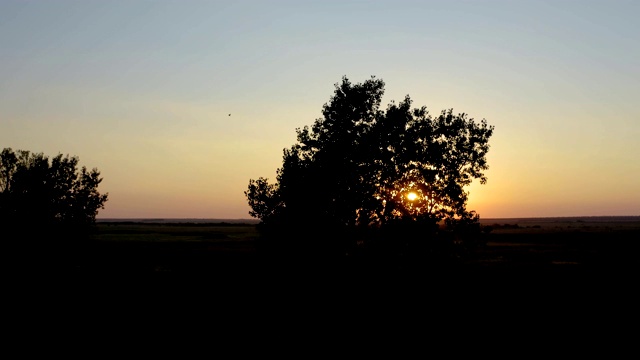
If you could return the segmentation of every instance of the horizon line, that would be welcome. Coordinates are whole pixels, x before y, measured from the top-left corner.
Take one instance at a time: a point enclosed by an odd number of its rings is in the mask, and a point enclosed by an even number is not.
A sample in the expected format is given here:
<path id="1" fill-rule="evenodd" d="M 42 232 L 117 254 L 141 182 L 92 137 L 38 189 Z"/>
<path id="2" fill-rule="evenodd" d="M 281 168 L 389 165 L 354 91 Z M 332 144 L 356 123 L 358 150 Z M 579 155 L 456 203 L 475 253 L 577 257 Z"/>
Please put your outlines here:
<path id="1" fill-rule="evenodd" d="M 96 220 L 129 220 L 133 219 L 138 220 L 165 220 L 169 219 L 174 220 L 178 219 L 189 220 L 232 220 L 237 221 L 241 220 L 246 221 L 260 221 L 260 219 L 250 218 L 229 218 L 207 217 L 96 217 Z M 563 218 L 584 218 L 629 217 L 640 217 L 640 214 L 636 215 L 575 215 L 553 216 L 521 216 L 499 217 L 480 217 L 480 219 L 540 219 Z"/>

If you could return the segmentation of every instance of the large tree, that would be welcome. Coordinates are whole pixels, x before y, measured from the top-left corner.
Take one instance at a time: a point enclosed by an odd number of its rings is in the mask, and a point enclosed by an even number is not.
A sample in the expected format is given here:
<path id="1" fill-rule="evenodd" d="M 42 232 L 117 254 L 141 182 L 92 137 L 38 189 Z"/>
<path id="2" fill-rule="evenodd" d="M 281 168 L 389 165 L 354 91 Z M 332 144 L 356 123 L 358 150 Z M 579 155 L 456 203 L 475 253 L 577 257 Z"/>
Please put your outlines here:
<path id="1" fill-rule="evenodd" d="M 432 226 L 444 220 L 451 224 L 460 221 L 466 223 L 479 217 L 466 209 L 468 193 L 463 189 L 475 179 L 485 184 L 486 178 L 483 171 L 488 169 L 486 158 L 493 129 L 484 119 L 478 122 L 463 113 L 455 114 L 452 109 L 442 111 L 438 116 L 431 116 L 425 107 L 414 108 L 408 95 L 399 103 L 391 102 L 383 112 L 380 108 L 385 82 L 374 77 L 362 83 L 352 83 L 344 76 L 341 82 L 335 85 L 335 93 L 323 107 L 322 116 L 311 125 L 296 129 L 297 143 L 284 150 L 282 167 L 278 169 L 276 181 L 272 184 L 265 178 L 251 179 L 246 194 L 251 209 L 250 214 L 260 219 L 264 227 L 283 229 L 304 226 L 333 232 L 354 229 L 382 229 L 402 223 L 405 228 L 414 224 L 425 224 Z M 326 240 L 327 231 L 320 231 Z"/>
<path id="2" fill-rule="evenodd" d="M 39 241 L 45 235 L 53 242 L 51 238 L 56 237 L 58 241 L 65 239 L 76 238 L 86 235 L 95 224 L 95 219 L 99 209 L 103 209 L 109 195 L 99 193 L 98 187 L 102 180 L 100 173 L 96 168 L 89 170 L 85 167 L 78 168 L 79 157 L 59 154 L 50 159 L 42 153 L 34 153 L 24 150 L 14 151 L 10 148 L 4 148 L 0 154 L 0 224 L 5 231 L 12 228 L 11 235 L 15 237 L 27 236 Z"/>

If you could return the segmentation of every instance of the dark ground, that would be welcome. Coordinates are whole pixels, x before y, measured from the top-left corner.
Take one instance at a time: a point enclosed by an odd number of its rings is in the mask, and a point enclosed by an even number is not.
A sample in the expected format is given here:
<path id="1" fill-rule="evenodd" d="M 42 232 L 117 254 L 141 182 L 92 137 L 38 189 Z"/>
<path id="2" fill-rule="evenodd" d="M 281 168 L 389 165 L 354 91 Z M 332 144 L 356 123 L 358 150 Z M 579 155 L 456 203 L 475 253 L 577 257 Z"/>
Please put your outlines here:
<path id="1" fill-rule="evenodd" d="M 377 284 L 410 284 L 420 289 L 420 283 L 436 285 L 458 283 L 473 287 L 479 284 L 519 287 L 557 285 L 561 291 L 567 286 L 599 286 L 629 279 L 639 267 L 637 258 L 640 250 L 640 218 L 561 218 L 557 219 L 511 219 L 483 220 L 483 225 L 494 228 L 486 237 L 486 244 L 469 256 L 451 263 L 433 265 L 410 257 L 380 257 L 372 258 L 352 256 L 328 261 L 305 256 L 267 256 L 256 249 L 254 225 L 232 224 L 157 224 L 125 223 L 100 224 L 97 239 L 79 255 L 65 254 L 58 259 L 51 258 L 43 274 L 86 284 L 110 282 L 133 283 L 143 286 L 159 286 L 194 283 L 228 287 L 293 286 L 314 286 L 318 284 L 353 287 Z"/>
<path id="2" fill-rule="evenodd" d="M 514 311 L 513 316 L 532 316 L 542 311 L 558 311 L 574 317 L 594 316 L 609 318 L 623 309 L 627 317 L 636 313 L 640 241 L 640 218 L 618 219 L 530 219 L 484 220 L 483 225 L 493 226 L 485 245 L 471 256 L 455 263 L 433 265 L 399 258 L 347 257 L 330 261 L 308 257 L 266 256 L 256 250 L 254 225 L 231 225 L 208 224 L 196 226 L 172 225 L 161 228 L 138 224 L 100 225 L 100 237 L 79 256 L 68 253 L 27 261 L 13 268 L 8 276 L 20 286 L 14 294 L 28 294 L 27 299 L 36 303 L 61 301 L 67 309 L 85 308 L 88 304 L 97 309 L 125 308 L 129 312 L 132 307 L 148 313 L 150 307 L 190 312 L 194 309 L 223 309 L 220 316 L 243 312 L 275 316 L 280 311 L 321 312 L 328 308 L 338 311 L 382 311 L 386 313 L 421 312 L 425 314 L 482 313 L 486 315 L 496 312 Z"/>

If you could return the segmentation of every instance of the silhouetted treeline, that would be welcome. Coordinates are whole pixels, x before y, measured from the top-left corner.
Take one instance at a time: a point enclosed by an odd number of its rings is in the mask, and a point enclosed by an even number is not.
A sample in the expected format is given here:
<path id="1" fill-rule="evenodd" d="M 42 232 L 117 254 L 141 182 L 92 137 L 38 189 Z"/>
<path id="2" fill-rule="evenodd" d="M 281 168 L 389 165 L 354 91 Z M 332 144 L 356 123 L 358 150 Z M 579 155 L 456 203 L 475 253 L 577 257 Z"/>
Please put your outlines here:
<path id="1" fill-rule="evenodd" d="M 34 153 L 24 150 L 15 151 L 10 148 L 4 148 L 0 154 L 0 227 L 5 241 L 23 246 L 44 249 L 52 249 L 67 246 L 67 251 L 79 241 L 86 240 L 95 225 L 95 218 L 99 209 L 103 209 L 108 196 L 99 192 L 98 187 L 102 179 L 96 167 L 89 171 L 86 167 L 78 167 L 78 157 L 59 154 L 51 158 L 41 153 Z"/>
<path id="2" fill-rule="evenodd" d="M 412 108 L 412 101 L 408 95 L 399 103 L 391 102 L 384 111 L 380 109 L 385 83 L 374 77 L 362 83 L 353 84 L 345 77 L 336 85 L 334 94 L 322 110 L 323 117 L 316 120 L 313 125 L 296 129 L 297 143 L 284 150 L 282 167 L 278 169 L 275 183 L 265 178 L 251 179 L 245 194 L 251 208 L 250 215 L 261 220 L 260 228 L 268 248 L 313 254 L 343 254 L 369 252 L 404 254 L 452 254 L 452 247 L 473 243 L 471 233 L 480 234 L 479 216 L 466 208 L 468 193 L 463 189 L 475 179 L 486 182 L 483 171 L 489 168 L 486 159 L 493 128 L 484 119 L 478 123 L 463 113 L 455 114 L 450 108 L 433 117 L 425 107 Z"/>

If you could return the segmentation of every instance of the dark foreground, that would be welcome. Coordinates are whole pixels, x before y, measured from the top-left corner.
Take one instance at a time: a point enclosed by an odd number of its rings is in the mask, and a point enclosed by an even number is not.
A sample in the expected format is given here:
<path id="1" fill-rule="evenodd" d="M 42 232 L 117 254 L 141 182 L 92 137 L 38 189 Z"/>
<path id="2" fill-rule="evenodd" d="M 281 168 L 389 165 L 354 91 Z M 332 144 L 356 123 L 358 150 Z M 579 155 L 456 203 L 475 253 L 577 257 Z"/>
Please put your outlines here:
<path id="1" fill-rule="evenodd" d="M 639 274 L 640 222 L 587 222 L 576 220 L 527 222 L 514 220 L 509 222 L 495 223 L 485 245 L 463 260 L 436 264 L 422 261 L 414 257 L 370 257 L 348 256 L 331 259 L 262 253 L 256 249 L 256 234 L 253 225 L 209 225 L 157 227 L 137 224 L 101 225 L 101 235 L 78 256 L 52 253 L 21 260 L 12 267 L 10 277 L 19 289 L 9 293 L 34 304 L 57 303 L 68 309 L 86 308 L 103 310 L 120 307 L 147 311 L 149 307 L 185 311 L 206 308 L 218 315 L 244 313 L 275 314 L 295 308 L 305 312 L 321 312 L 328 308 L 351 312 L 366 308 L 370 311 L 399 312 L 478 311 L 485 313 L 526 310 L 529 314 L 544 309 L 569 313 L 581 317 L 596 312 L 609 314 L 624 309 L 626 317 L 638 299 L 636 288 Z"/>
<path id="2" fill-rule="evenodd" d="M 252 224 L 177 224 L 121 223 L 99 224 L 98 236 L 79 253 L 68 252 L 57 254 L 53 251 L 18 266 L 18 273 L 33 274 L 53 281 L 72 282 L 86 286 L 108 284 L 133 284 L 138 288 L 198 285 L 203 289 L 227 288 L 241 290 L 282 287 L 339 287 L 347 290 L 362 287 L 396 287 L 413 290 L 442 286 L 458 289 L 488 286 L 550 289 L 555 286 L 558 292 L 576 286 L 595 289 L 632 279 L 639 267 L 640 233 L 640 218 L 567 218 L 561 219 L 522 219 L 484 220 L 484 225 L 493 227 L 477 251 L 457 260 L 437 263 L 406 254 L 402 256 L 343 256 L 329 259 L 310 256 L 261 252 L 257 244 L 257 232 Z"/>
<path id="3" fill-rule="evenodd" d="M 378 331 L 393 331 L 388 321 L 420 329 L 459 331 L 462 323 L 468 326 L 531 330 L 541 327 L 562 337 L 567 328 L 599 332 L 622 321 L 631 321 L 638 316 L 637 280 L 639 271 L 640 222 L 588 222 L 567 219 L 558 222 L 522 220 L 485 224 L 495 226 L 478 252 L 460 261 L 436 264 L 419 261 L 416 257 L 375 257 L 347 256 L 330 260 L 304 256 L 267 255 L 257 249 L 254 225 L 195 225 L 101 224 L 99 236 L 78 255 L 58 250 L 14 258 L 4 254 L 12 265 L 8 277 L 13 288 L 5 288 L 5 298 L 15 302 L 4 307 L 11 313 L 19 315 L 20 325 L 42 324 L 44 318 L 49 324 L 68 324 L 72 318 L 77 330 L 101 328 L 107 323 L 123 332 L 131 322 L 158 328 L 172 334 L 182 328 L 166 325 L 171 321 L 193 326 L 245 332 L 260 329 L 260 336 L 271 334 L 277 327 L 288 326 L 288 330 L 317 328 L 321 323 L 335 331 L 347 331 L 337 325 L 352 321 Z"/>

